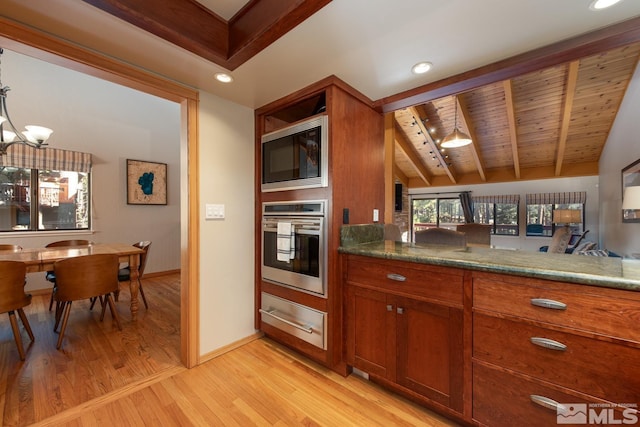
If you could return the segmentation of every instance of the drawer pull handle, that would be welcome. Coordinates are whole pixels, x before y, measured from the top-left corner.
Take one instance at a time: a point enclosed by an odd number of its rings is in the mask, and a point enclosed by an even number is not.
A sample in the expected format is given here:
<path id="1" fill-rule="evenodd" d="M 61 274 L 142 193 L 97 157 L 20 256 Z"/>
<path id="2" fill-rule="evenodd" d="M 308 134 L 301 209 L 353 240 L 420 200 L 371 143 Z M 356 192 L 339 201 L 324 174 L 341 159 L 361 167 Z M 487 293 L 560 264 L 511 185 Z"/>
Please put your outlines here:
<path id="1" fill-rule="evenodd" d="M 539 307 L 557 310 L 566 310 L 567 306 L 566 304 L 558 301 L 548 299 L 538 298 L 532 298 L 530 301 L 532 305 Z"/>
<path id="2" fill-rule="evenodd" d="M 557 412 L 559 411 L 566 411 L 565 407 L 561 404 L 549 398 L 543 396 L 537 395 L 529 395 L 532 402 L 537 404 L 543 407 Z"/>
<path id="3" fill-rule="evenodd" d="M 312 328 L 309 328 L 290 321 L 274 314 L 276 310 L 274 309 L 270 311 L 265 310 L 263 309 L 259 309 L 259 312 L 266 315 L 271 317 L 284 323 L 298 329 L 310 334 L 314 333 L 313 332 Z"/>
<path id="4" fill-rule="evenodd" d="M 387 278 L 392 280 L 402 282 L 406 281 L 406 277 L 402 275 L 394 273 L 389 273 L 388 275 L 387 273 Z"/>
<path id="5" fill-rule="evenodd" d="M 557 341 L 551 339 L 539 337 L 531 337 L 530 340 L 532 344 L 545 348 L 558 351 L 565 351 L 567 347 L 566 345 Z"/>
<path id="6" fill-rule="evenodd" d="M 390 304 L 389 303 L 386 307 L 387 311 L 391 312 L 392 310 L 393 312 L 393 306 Z"/>

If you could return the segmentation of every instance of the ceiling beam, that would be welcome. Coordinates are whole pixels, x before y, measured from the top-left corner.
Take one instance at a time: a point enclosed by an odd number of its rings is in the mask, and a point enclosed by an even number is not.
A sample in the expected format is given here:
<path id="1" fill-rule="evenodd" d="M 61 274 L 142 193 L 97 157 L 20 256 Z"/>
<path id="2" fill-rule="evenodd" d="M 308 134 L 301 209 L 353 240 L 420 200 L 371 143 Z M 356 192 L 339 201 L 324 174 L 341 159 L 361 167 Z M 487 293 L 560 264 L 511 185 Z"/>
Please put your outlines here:
<path id="1" fill-rule="evenodd" d="M 233 70 L 257 54 L 328 4 L 332 0 L 250 0 L 229 22 L 229 31 L 228 68 Z"/>
<path id="2" fill-rule="evenodd" d="M 490 84 L 517 77 L 532 72 L 555 66 L 608 50 L 627 45 L 640 41 L 640 17 L 635 17 L 626 21 L 549 45 L 440 80 L 387 97 L 377 100 L 374 105 L 381 111 L 386 112 L 393 111 L 415 105 L 423 104 L 432 100 L 460 93 Z"/>
<path id="3" fill-rule="evenodd" d="M 429 144 L 434 156 L 453 184 L 456 184 L 456 178 L 453 170 L 448 165 L 440 150 L 440 147 L 435 142 L 424 124 L 423 119 L 424 114 L 418 111 L 417 107 L 410 107 L 406 109 L 412 116 L 421 133 L 425 138 L 425 142 Z"/>
<path id="4" fill-rule="evenodd" d="M 395 141 L 408 158 L 420 177 L 426 185 L 431 185 L 431 177 L 429 171 L 414 147 L 407 139 L 401 129 L 396 128 L 395 135 Z"/>
<path id="5" fill-rule="evenodd" d="M 471 138 L 472 142 L 470 146 L 471 152 L 481 181 L 486 181 L 486 177 L 484 165 L 479 153 L 479 145 L 478 138 L 471 120 L 466 102 L 462 96 L 455 96 L 455 102 L 457 102 L 459 110 L 461 114 L 461 119 Z"/>
<path id="6" fill-rule="evenodd" d="M 515 104 L 513 94 L 513 90 L 512 79 L 503 81 L 503 85 L 505 96 L 505 100 L 508 122 L 512 153 L 514 170 L 516 179 L 520 179 L 520 168 L 518 147 L 517 126 L 515 115 Z"/>
<path id="7" fill-rule="evenodd" d="M 330 2 L 332 0 L 250 0 L 231 20 L 226 21 L 194 0 L 82 0 L 85 2 L 201 57 L 232 71 L 254 56 Z"/>
<path id="8" fill-rule="evenodd" d="M 555 175 L 559 177 L 561 172 L 566 148 L 566 144 L 570 122 L 576 88 L 579 66 L 579 60 L 570 62 L 567 78 L 563 113 L 558 144 L 555 169 Z"/>

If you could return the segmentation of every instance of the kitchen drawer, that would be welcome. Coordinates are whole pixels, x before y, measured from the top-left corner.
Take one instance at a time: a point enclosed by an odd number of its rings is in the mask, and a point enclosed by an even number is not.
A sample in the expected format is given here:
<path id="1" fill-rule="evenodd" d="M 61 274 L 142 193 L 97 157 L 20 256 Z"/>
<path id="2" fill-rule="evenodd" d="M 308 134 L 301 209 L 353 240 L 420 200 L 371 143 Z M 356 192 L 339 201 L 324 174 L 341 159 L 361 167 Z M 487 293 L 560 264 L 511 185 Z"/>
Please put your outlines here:
<path id="1" fill-rule="evenodd" d="M 640 388 L 640 348 L 638 348 L 547 329 L 510 320 L 474 313 L 473 318 L 473 357 L 503 367 L 614 402 L 636 402 Z"/>
<path id="2" fill-rule="evenodd" d="M 480 275 L 474 275 L 473 284 L 473 310 L 481 309 L 546 323 L 588 331 L 634 341 L 640 344 L 640 330 L 637 326 L 640 315 L 640 304 L 636 298 L 628 299 L 624 298 L 632 291 L 605 289 L 591 286 L 532 280 L 509 277 L 510 282 L 500 281 Z"/>
<path id="3" fill-rule="evenodd" d="M 260 310 L 262 322 L 288 333 L 319 348 L 326 349 L 327 345 L 326 333 L 327 327 L 327 313 L 315 310 L 288 300 L 277 297 L 263 292 L 261 295 L 261 308 Z"/>
<path id="4" fill-rule="evenodd" d="M 406 262 L 373 258 L 366 258 L 351 255 L 348 259 L 347 274 L 347 282 L 402 295 L 427 299 L 447 304 L 452 306 L 461 307 L 463 303 L 463 270 Z"/>
<path id="5" fill-rule="evenodd" d="M 473 419 L 483 425 L 494 427 L 511 427 L 515 426 L 540 427 L 557 426 L 561 416 L 557 414 L 557 409 L 553 406 L 553 402 L 561 404 L 567 409 L 574 408 L 573 404 L 589 404 L 604 402 L 574 395 L 569 390 L 561 391 L 538 382 L 474 362 L 473 367 L 473 400 L 472 409 Z M 621 414 L 617 414 L 617 418 L 621 420 Z M 548 406 L 544 406 L 545 401 Z"/>

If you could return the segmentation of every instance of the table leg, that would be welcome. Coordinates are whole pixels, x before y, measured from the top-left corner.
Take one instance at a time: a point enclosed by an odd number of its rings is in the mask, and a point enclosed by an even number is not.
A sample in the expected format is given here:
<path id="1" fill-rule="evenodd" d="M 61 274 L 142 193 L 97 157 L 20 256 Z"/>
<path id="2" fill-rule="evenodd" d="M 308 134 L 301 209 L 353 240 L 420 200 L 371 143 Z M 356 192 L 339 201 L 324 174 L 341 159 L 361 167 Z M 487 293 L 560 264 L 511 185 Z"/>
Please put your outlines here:
<path id="1" fill-rule="evenodd" d="M 130 288 L 131 302 L 130 308 L 131 312 L 132 321 L 137 321 L 137 314 L 139 306 L 138 295 L 139 291 L 138 270 L 139 258 L 140 258 L 139 254 L 133 254 L 129 256 L 130 276 L 130 280 L 129 284 Z"/>

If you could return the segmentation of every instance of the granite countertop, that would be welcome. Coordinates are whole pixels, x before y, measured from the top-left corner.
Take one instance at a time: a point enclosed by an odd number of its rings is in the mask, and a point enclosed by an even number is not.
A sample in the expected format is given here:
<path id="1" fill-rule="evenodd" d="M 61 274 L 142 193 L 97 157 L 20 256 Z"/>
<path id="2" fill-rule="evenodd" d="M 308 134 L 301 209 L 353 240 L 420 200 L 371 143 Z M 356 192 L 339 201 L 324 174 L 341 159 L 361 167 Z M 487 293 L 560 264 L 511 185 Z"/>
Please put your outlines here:
<path id="1" fill-rule="evenodd" d="M 461 268 L 473 270 L 516 275 L 636 291 L 640 291 L 640 260 L 611 257 L 599 257 L 565 254 L 552 254 L 515 250 L 480 247 L 463 247 L 430 245 L 387 241 L 383 240 L 383 229 L 376 225 L 346 226 L 341 230 L 341 246 L 338 251 L 343 253 L 412 262 Z"/>

